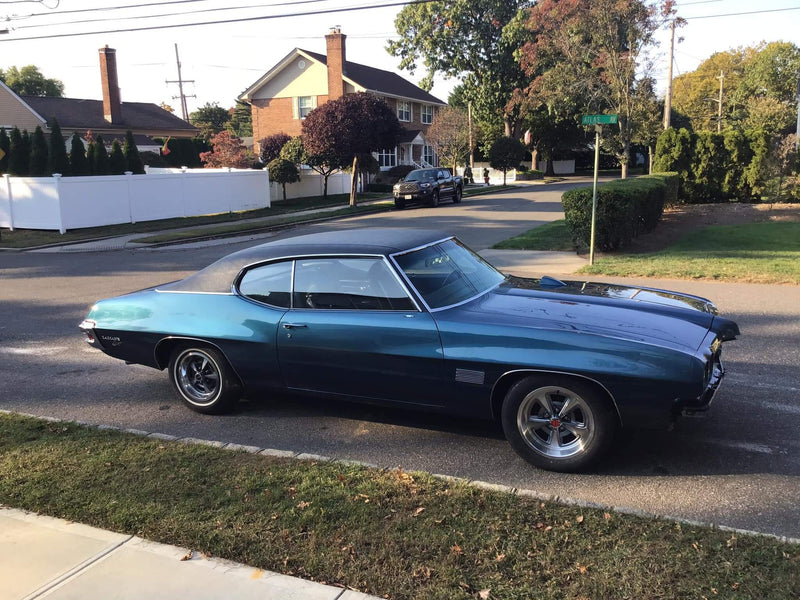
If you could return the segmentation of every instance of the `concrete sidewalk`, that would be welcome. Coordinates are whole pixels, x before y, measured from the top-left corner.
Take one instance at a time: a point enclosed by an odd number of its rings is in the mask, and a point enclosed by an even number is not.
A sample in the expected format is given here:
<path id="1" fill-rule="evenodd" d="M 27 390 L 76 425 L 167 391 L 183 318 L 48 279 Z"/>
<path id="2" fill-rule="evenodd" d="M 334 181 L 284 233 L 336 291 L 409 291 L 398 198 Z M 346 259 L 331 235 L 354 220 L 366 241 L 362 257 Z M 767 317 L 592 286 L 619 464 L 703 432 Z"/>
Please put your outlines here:
<path id="1" fill-rule="evenodd" d="M 37 598 L 64 600 L 151 600 L 189 598 L 196 600 L 228 598 L 239 600 L 377 600 L 375 597 L 206 556 L 188 549 L 154 543 L 134 536 L 120 534 L 66 521 L 9 508 L 0 508 L 0 600 L 30 600 Z"/>

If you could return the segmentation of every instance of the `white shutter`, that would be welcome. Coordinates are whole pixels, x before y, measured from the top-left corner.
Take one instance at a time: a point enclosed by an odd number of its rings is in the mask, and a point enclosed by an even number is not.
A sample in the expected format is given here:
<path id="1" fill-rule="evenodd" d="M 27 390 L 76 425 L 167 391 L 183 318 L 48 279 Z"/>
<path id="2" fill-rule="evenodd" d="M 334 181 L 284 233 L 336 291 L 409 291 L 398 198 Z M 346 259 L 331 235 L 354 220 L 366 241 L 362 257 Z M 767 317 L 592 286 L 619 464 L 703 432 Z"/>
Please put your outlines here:
<path id="1" fill-rule="evenodd" d="M 299 98 L 297 97 L 293 97 L 292 99 L 293 115 L 293 119 L 299 119 Z"/>

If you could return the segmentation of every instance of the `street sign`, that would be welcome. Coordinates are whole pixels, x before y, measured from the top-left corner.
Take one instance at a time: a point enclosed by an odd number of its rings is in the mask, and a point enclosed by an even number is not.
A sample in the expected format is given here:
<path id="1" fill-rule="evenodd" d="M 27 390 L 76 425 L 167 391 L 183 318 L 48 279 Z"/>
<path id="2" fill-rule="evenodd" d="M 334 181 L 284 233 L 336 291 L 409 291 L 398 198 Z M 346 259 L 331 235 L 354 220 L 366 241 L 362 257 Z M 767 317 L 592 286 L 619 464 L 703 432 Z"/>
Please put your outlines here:
<path id="1" fill-rule="evenodd" d="M 614 114 L 599 114 L 595 115 L 582 115 L 582 125 L 609 124 L 617 124 L 618 120 L 618 115 Z"/>

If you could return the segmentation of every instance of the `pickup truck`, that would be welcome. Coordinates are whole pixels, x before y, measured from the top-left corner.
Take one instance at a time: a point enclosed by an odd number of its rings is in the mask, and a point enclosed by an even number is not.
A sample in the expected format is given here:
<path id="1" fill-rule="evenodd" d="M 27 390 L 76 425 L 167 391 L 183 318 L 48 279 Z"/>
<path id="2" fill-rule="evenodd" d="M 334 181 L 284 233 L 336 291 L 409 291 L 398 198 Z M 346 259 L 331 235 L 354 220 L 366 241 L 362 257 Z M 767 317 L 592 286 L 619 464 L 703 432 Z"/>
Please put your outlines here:
<path id="1" fill-rule="evenodd" d="M 456 204 L 461 202 L 463 191 L 463 181 L 461 177 L 452 175 L 449 169 L 439 168 L 415 169 L 393 187 L 394 202 L 397 209 L 403 209 L 408 203 L 423 203 L 433 207 L 437 206 L 442 199 L 449 198 Z"/>

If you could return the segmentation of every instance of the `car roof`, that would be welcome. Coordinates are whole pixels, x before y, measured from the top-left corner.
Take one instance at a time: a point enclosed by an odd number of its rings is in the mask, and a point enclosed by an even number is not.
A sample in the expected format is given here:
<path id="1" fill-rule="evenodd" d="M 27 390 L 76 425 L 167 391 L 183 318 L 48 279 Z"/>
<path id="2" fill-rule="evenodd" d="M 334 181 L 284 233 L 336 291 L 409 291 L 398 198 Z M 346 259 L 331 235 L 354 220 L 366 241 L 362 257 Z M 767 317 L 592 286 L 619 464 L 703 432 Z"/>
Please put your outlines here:
<path id="1" fill-rule="evenodd" d="M 226 256 L 186 279 L 157 287 L 158 291 L 172 291 L 214 293 L 229 293 L 235 277 L 247 266 L 280 258 L 315 255 L 348 254 L 365 254 L 386 256 L 425 245 L 454 236 L 439 230 L 408 228 L 363 228 L 331 231 L 284 238 L 248 248 Z"/>

